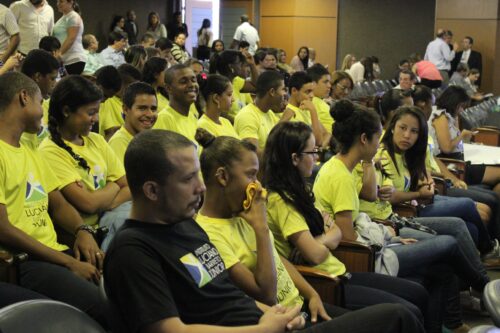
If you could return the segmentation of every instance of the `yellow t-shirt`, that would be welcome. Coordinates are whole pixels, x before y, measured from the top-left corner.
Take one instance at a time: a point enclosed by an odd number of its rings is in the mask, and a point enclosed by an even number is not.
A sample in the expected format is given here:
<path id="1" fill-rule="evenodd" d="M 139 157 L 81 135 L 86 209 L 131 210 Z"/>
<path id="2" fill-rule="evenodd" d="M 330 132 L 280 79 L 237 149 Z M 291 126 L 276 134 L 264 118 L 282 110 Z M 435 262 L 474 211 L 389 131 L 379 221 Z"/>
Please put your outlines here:
<path id="1" fill-rule="evenodd" d="M 104 135 L 104 131 L 114 127 L 118 127 L 124 125 L 123 109 L 123 105 L 121 100 L 118 96 L 114 96 L 107 99 L 105 102 L 101 103 L 99 111 L 99 134 Z"/>
<path id="2" fill-rule="evenodd" d="M 55 250 L 60 251 L 67 250 L 66 246 L 58 243 L 54 227 L 48 212 L 49 201 L 48 194 L 59 188 L 59 181 L 50 168 L 42 158 L 37 151 L 26 146 L 14 147 L 0 140 L 0 204 L 5 205 L 9 221 L 14 226 L 41 243 Z"/>
<path id="3" fill-rule="evenodd" d="M 38 147 L 45 138 L 49 136 L 48 125 L 48 111 L 50 99 L 44 99 L 42 103 L 43 114 L 41 130 L 37 134 L 33 134 L 25 132 L 22 135 L 20 140 L 24 145 L 33 149 L 37 149 Z"/>
<path id="4" fill-rule="evenodd" d="M 169 105 L 166 109 L 164 109 L 158 113 L 158 117 L 156 122 L 154 126 L 155 129 L 160 129 L 169 130 L 183 135 L 196 144 L 195 136 L 196 130 L 198 126 L 197 123 L 198 120 L 196 116 L 191 107 L 187 116 L 185 116 L 176 111 Z"/>
<path id="5" fill-rule="evenodd" d="M 290 120 L 293 121 L 302 122 L 310 126 L 312 125 L 311 116 L 309 111 L 300 109 L 301 108 L 291 105 L 293 104 L 288 104 L 285 108 L 290 109 L 295 112 L 295 116 Z"/>
<path id="6" fill-rule="evenodd" d="M 392 182 L 396 190 L 403 192 L 408 192 L 411 184 L 410 180 L 411 180 L 410 174 L 407 168 L 403 159 L 402 155 L 395 153 L 395 163 L 392 159 L 387 151 L 382 146 L 378 151 L 377 155 L 382 157 L 386 159 L 381 160 L 381 164 L 382 168 Z M 396 164 L 397 162 L 398 170 L 396 168 Z"/>
<path id="7" fill-rule="evenodd" d="M 319 171 L 314 183 L 313 190 L 316 199 L 321 207 L 327 212 L 333 216 L 340 212 L 347 211 L 351 211 L 353 222 L 359 214 L 359 202 L 358 191 L 355 178 L 342 161 L 340 161 L 336 156 L 327 161 Z"/>
<path id="8" fill-rule="evenodd" d="M 66 141 L 65 142 L 74 152 L 82 157 L 86 160 L 90 170 L 88 171 L 79 166 L 77 161 L 64 149 L 55 144 L 52 140 L 48 138 L 43 141 L 39 149 L 43 158 L 45 159 L 59 179 L 61 189 L 68 185 L 77 181 L 81 181 L 88 191 L 94 191 L 102 188 L 109 182 L 113 182 L 125 176 L 125 172 L 122 161 L 120 161 L 103 137 L 95 133 L 90 132 L 89 136 L 83 137 L 84 143 L 81 147 Z M 98 220 L 98 214 L 91 215 L 80 213 L 85 223 L 93 226 L 97 224 Z"/>
<path id="9" fill-rule="evenodd" d="M 123 163 L 126 150 L 130 142 L 133 138 L 132 134 L 127 131 L 123 125 L 118 131 L 113 134 L 108 143 L 111 148 L 120 161 Z"/>
<path id="10" fill-rule="evenodd" d="M 164 109 L 169 105 L 169 101 L 165 96 L 158 92 L 157 94 L 156 92 L 157 102 L 157 110 L 160 111 Z"/>
<path id="11" fill-rule="evenodd" d="M 220 124 L 215 123 L 214 121 L 204 114 L 198 121 L 198 127 L 206 130 L 216 137 L 221 136 L 228 136 L 233 137 L 239 139 L 239 137 L 230 121 L 223 117 L 219 117 Z"/>
<path id="12" fill-rule="evenodd" d="M 197 223 L 205 230 L 210 240 L 217 249 L 227 270 L 239 262 L 240 262 L 254 273 L 257 267 L 257 246 L 254 232 L 250 225 L 242 218 L 236 217 L 229 219 L 222 219 L 212 218 L 199 214 L 196 218 Z M 277 299 L 279 304 L 286 306 L 303 305 L 303 300 L 293 282 L 279 256 L 275 248 L 273 246 L 273 253 L 277 274 Z M 273 235 L 270 233 L 271 241 Z"/>
<path id="13" fill-rule="evenodd" d="M 389 218 L 393 213 L 392 206 L 388 201 L 382 201 L 377 198 L 377 200 L 373 202 L 367 201 L 360 198 L 360 205 L 359 207 L 360 211 L 365 213 L 372 218 L 385 219 Z M 355 178 L 356 185 L 358 192 L 358 196 L 361 190 L 362 186 L 364 171 L 360 162 L 353 171 L 353 175 Z M 377 186 L 393 186 L 392 180 L 386 177 L 383 177 L 382 172 L 376 169 Z"/>
<path id="14" fill-rule="evenodd" d="M 327 132 L 331 134 L 332 132 L 332 127 L 334 123 L 334 120 L 330 114 L 330 106 L 325 101 L 320 98 L 314 96 L 312 101 L 316 109 L 320 123 L 324 126 Z"/>
<path id="15" fill-rule="evenodd" d="M 249 138 L 258 140 L 259 149 L 264 149 L 268 136 L 273 127 L 277 124 L 279 120 L 275 114 L 270 110 L 267 112 L 262 112 L 256 105 L 252 103 L 243 108 L 236 116 L 234 126 L 238 135 L 242 139 Z"/>
<path id="16" fill-rule="evenodd" d="M 269 227 L 274 236 L 274 243 L 279 254 L 286 258 L 289 258 L 294 246 L 287 240 L 293 234 L 304 231 L 309 232 L 309 227 L 303 217 L 295 208 L 284 201 L 278 193 L 273 192 L 268 195 L 267 214 Z M 344 274 L 346 271 L 345 265 L 341 262 L 330 253 L 325 261 L 314 268 L 316 268 L 336 276 Z"/>
<path id="17" fill-rule="evenodd" d="M 50 102 L 50 98 L 48 99 L 44 99 L 42 102 L 43 116 L 42 120 L 42 124 L 46 127 L 48 124 L 48 120 L 49 116 L 48 113 Z"/>
<path id="18" fill-rule="evenodd" d="M 439 174 L 441 173 L 441 171 L 435 160 L 434 153 L 433 155 L 434 143 L 435 145 L 433 138 L 429 134 L 428 139 L 428 144 L 426 152 L 426 169 L 431 170 L 431 172 Z"/>
<path id="19" fill-rule="evenodd" d="M 233 98 L 234 100 L 231 106 L 231 108 L 228 114 L 230 116 L 234 118 L 240 110 L 244 108 L 247 104 L 247 98 L 244 93 L 239 92 L 243 89 L 246 80 L 238 76 L 237 76 L 233 79 L 232 83 L 233 87 Z"/>

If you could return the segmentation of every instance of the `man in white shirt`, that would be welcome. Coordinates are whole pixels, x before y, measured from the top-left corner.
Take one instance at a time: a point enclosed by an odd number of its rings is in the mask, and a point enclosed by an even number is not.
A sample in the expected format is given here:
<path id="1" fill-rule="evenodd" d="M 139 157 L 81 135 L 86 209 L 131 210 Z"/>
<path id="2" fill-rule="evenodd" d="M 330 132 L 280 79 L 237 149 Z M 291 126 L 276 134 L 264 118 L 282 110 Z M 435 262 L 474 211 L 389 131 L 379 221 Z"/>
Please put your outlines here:
<path id="1" fill-rule="evenodd" d="M 428 44 L 425 55 L 424 59 L 433 63 L 437 68 L 440 72 L 443 79 L 443 85 L 447 85 L 449 81 L 449 72 L 451 69 L 451 61 L 455 58 L 455 53 L 459 47 L 458 43 L 454 42 L 452 51 L 449 45 L 453 35 L 451 31 L 447 30 L 439 30 L 436 39 Z"/>
<path id="2" fill-rule="evenodd" d="M 22 0 L 14 2 L 10 5 L 10 9 L 16 18 L 19 29 L 19 35 L 20 39 L 19 50 L 21 53 L 26 54 L 33 49 L 38 49 L 39 43 L 42 38 L 52 34 L 54 23 L 54 12 L 51 6 L 47 2 L 46 0 Z"/>
<path id="3" fill-rule="evenodd" d="M 257 30 L 249 23 L 249 19 L 247 15 L 243 15 L 240 17 L 241 23 L 237 28 L 234 35 L 233 40 L 230 47 L 231 49 L 235 49 L 239 44 L 239 42 L 244 41 L 248 42 L 250 44 L 249 49 L 249 53 L 254 56 L 257 49 L 258 49 L 260 40 Z"/>
<path id="4" fill-rule="evenodd" d="M 108 47 L 100 52 L 100 61 L 102 66 L 113 65 L 111 66 L 117 67 L 126 62 L 124 57 L 123 50 L 127 46 L 128 42 L 126 36 L 119 32 L 111 32 L 108 38 Z"/>
<path id="5" fill-rule="evenodd" d="M 19 35 L 19 28 L 15 18 L 13 14 L 10 9 L 0 3 L 0 62 L 5 63 L 10 56 L 14 54 L 18 46 L 20 40 Z"/>

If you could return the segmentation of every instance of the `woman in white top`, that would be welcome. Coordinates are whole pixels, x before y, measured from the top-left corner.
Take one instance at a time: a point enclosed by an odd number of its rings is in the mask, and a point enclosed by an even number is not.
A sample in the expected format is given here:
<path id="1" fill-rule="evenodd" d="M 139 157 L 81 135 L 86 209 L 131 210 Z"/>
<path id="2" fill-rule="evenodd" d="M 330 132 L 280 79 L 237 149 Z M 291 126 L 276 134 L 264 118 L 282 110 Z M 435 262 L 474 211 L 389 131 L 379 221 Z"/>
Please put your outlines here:
<path id="1" fill-rule="evenodd" d="M 162 37 L 165 38 L 167 37 L 167 31 L 165 25 L 161 23 L 159 14 L 156 12 L 150 12 L 148 16 L 148 21 L 147 32 L 151 34 L 155 37 L 155 41 Z"/>
<path id="2" fill-rule="evenodd" d="M 53 34 L 61 43 L 61 55 L 66 71 L 70 74 L 74 74 L 78 75 L 82 73 L 85 66 L 86 57 L 82 43 L 82 36 L 84 29 L 83 21 L 79 14 L 79 7 L 75 0 L 58 0 L 57 5 L 58 11 L 62 13 L 63 15 L 56 23 L 53 30 Z"/>
<path id="3" fill-rule="evenodd" d="M 119 15 L 114 15 L 112 22 L 110 26 L 110 32 L 117 32 L 121 33 L 126 36 L 127 36 L 128 39 L 128 34 L 126 33 L 124 29 L 125 23 L 125 19 L 123 16 Z"/>
<path id="4" fill-rule="evenodd" d="M 433 138 L 435 145 L 433 152 L 436 155 L 443 157 L 448 157 L 464 160 L 464 151 L 463 140 L 467 141 L 471 139 L 475 133 L 467 129 L 460 130 L 458 126 L 458 118 L 463 109 L 469 104 L 470 99 L 466 92 L 462 87 L 454 86 L 449 86 L 438 98 L 436 102 L 437 109 L 433 110 L 428 121 L 429 135 Z M 472 185 L 481 184 L 491 186 L 496 193 L 500 195 L 500 167 L 496 166 L 487 166 L 483 164 L 468 164 L 465 173 L 465 182 Z"/>
<path id="5" fill-rule="evenodd" d="M 213 34 L 210 28 L 211 26 L 211 21 L 208 19 L 204 19 L 201 28 L 197 32 L 198 39 L 197 58 L 202 61 L 210 58 L 210 48 L 212 45 L 213 38 Z"/>

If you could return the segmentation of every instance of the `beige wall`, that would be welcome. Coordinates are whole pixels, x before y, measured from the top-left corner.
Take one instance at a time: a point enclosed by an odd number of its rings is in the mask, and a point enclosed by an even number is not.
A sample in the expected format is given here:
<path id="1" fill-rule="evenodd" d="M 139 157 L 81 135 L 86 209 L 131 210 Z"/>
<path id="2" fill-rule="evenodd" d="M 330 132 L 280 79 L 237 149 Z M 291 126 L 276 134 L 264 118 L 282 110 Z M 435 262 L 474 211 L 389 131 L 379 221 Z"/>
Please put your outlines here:
<path id="1" fill-rule="evenodd" d="M 337 0 L 261 0 L 260 5 L 260 34 L 262 46 L 270 46 L 285 49 L 288 63 L 301 46 L 307 46 L 316 49 L 317 57 L 317 61 L 324 64 L 328 64 L 330 68 L 335 68 L 337 39 Z"/>
<path id="2" fill-rule="evenodd" d="M 478 0 L 474 1 L 466 0 L 436 0 L 436 29 L 443 28 L 453 31 L 455 41 L 460 42 L 466 36 L 470 36 L 474 38 L 474 44 L 473 48 L 477 51 L 481 52 L 483 61 L 483 73 L 482 90 L 487 91 L 492 91 L 496 94 L 500 94 L 500 47 L 499 0 Z"/>

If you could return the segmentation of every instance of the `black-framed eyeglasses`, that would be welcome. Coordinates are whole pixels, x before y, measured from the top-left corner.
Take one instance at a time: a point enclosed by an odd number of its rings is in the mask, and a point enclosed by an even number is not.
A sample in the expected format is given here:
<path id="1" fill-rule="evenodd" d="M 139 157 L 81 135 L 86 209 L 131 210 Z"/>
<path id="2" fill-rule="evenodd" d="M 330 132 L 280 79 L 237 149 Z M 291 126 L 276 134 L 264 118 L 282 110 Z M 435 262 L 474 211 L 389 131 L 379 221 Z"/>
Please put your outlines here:
<path id="1" fill-rule="evenodd" d="M 315 147 L 312 151 L 304 151 L 300 153 L 303 154 L 310 154 L 317 155 L 321 154 L 323 150 L 319 147 Z"/>
<path id="2" fill-rule="evenodd" d="M 352 88 L 343 86 L 341 83 L 337 83 L 336 85 L 340 88 L 341 91 L 349 92 L 353 89 Z"/>

